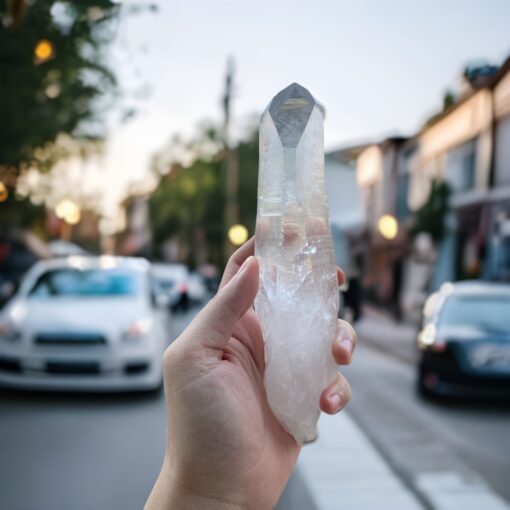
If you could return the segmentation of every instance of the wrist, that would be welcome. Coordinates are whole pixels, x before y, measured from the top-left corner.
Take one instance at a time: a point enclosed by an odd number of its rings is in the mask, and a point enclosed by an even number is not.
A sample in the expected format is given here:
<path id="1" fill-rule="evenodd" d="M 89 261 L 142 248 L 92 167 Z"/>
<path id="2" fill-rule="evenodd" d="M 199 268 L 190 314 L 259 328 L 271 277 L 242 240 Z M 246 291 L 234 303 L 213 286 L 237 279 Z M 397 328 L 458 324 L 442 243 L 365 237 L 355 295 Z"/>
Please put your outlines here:
<path id="1" fill-rule="evenodd" d="M 192 479 L 185 483 L 181 483 L 171 468 L 167 458 L 164 462 L 159 476 L 150 495 L 144 510 L 185 510 L 199 508 L 205 510 L 248 510 L 248 506 L 237 500 L 237 498 L 231 498 L 217 491 L 212 491 L 208 493 L 204 490 L 199 490 L 193 486 Z"/>
<path id="2" fill-rule="evenodd" d="M 174 489 L 169 493 L 168 509 L 175 510 L 201 509 L 206 510 L 247 510 L 247 507 L 224 499 L 219 497 L 212 496 L 208 496 L 180 489 Z"/>

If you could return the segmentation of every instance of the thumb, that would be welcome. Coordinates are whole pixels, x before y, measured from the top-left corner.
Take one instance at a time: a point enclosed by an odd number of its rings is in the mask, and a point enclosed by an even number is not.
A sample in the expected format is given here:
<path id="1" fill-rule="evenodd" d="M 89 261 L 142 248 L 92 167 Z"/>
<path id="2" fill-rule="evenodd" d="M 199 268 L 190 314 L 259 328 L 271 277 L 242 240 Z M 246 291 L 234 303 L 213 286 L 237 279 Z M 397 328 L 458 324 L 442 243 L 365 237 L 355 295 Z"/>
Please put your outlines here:
<path id="1" fill-rule="evenodd" d="M 236 324 L 252 305 L 258 290 L 259 278 L 259 270 L 258 261 L 254 256 L 250 256 L 244 262 L 235 275 L 200 312 L 193 322 L 189 332 L 194 341 L 199 341 L 203 346 L 219 349 L 225 346 Z"/>

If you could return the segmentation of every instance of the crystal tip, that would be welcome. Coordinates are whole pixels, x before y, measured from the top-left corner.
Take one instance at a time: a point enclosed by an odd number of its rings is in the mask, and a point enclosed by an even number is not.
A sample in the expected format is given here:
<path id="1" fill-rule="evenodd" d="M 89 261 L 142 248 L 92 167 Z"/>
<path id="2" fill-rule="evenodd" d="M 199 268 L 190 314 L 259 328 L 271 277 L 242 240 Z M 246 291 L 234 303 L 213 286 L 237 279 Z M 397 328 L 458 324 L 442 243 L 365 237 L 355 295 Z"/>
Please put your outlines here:
<path id="1" fill-rule="evenodd" d="M 304 87 L 297 83 L 292 83 L 276 95 L 269 104 L 267 111 L 271 117 L 274 123 L 284 147 L 297 147 L 314 107 L 317 106 L 322 109 L 308 90 Z"/>

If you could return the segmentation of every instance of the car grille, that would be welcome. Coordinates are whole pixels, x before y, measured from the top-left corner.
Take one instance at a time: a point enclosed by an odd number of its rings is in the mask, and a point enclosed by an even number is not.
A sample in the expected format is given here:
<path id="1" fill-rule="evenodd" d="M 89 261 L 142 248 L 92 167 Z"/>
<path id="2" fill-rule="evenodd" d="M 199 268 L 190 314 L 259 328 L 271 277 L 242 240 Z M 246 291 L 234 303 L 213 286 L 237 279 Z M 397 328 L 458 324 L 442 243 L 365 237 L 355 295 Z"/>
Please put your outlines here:
<path id="1" fill-rule="evenodd" d="M 35 335 L 35 342 L 37 345 L 54 346 L 58 345 L 67 346 L 80 346 L 106 345 L 106 338 L 102 335 L 98 334 L 78 333 L 45 333 Z"/>
<path id="2" fill-rule="evenodd" d="M 85 375 L 100 374 L 100 369 L 99 364 L 95 362 L 65 362 L 56 361 L 52 362 L 46 362 L 46 372 L 51 374 L 70 375 Z"/>

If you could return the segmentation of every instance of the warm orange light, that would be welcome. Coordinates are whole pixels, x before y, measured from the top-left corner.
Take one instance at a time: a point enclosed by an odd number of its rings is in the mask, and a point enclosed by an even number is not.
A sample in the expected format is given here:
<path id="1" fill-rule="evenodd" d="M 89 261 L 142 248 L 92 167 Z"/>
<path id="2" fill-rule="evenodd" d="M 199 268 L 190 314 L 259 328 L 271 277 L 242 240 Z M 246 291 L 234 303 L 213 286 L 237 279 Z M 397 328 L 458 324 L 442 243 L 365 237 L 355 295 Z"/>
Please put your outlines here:
<path id="1" fill-rule="evenodd" d="M 58 218 L 63 219 L 67 223 L 71 225 L 75 225 L 80 221 L 81 217 L 81 211 L 78 205 L 71 200 L 67 199 L 63 199 L 56 205 L 55 209 L 55 213 Z"/>
<path id="2" fill-rule="evenodd" d="M 6 185 L 1 181 L 0 182 L 0 203 L 6 201 L 9 195 Z"/>
<path id="3" fill-rule="evenodd" d="M 378 227 L 379 231 L 383 237 L 389 240 L 392 240 L 396 238 L 398 233 L 398 223 L 395 217 L 389 214 L 385 214 L 379 219 L 378 223 Z"/>
<path id="4" fill-rule="evenodd" d="M 54 53 L 54 48 L 53 44 L 49 41 L 45 39 L 41 39 L 36 45 L 35 48 L 34 53 L 39 62 L 44 62 L 48 60 L 53 57 Z"/>
<path id="5" fill-rule="evenodd" d="M 81 217 L 81 212 L 79 208 L 77 208 L 70 212 L 64 217 L 64 221 L 71 225 L 75 225 L 76 224 L 80 221 Z"/>
<path id="6" fill-rule="evenodd" d="M 238 246 L 242 245 L 248 238 L 248 231 L 246 227 L 237 223 L 236 225 L 232 225 L 229 229 L 228 233 L 228 237 L 230 241 L 233 245 Z"/>

